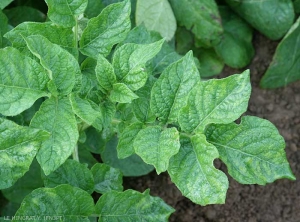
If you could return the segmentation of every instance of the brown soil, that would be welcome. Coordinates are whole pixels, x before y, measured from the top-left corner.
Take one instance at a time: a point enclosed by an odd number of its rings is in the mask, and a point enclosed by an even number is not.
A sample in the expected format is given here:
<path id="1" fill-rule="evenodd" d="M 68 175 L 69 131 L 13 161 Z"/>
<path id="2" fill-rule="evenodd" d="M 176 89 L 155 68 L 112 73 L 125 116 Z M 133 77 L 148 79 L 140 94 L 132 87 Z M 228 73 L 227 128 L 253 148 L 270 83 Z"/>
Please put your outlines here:
<path id="1" fill-rule="evenodd" d="M 154 171 L 151 174 L 137 178 L 125 178 L 125 188 L 132 188 L 141 191 L 150 188 L 152 195 L 161 197 L 166 202 L 177 210 L 170 216 L 170 222 L 208 222 L 212 221 L 217 222 L 300 222 L 300 181 L 279 180 L 271 184 L 265 186 L 251 185 L 242 185 L 237 183 L 229 176 L 230 186 L 227 195 L 226 203 L 223 205 L 212 205 L 203 207 L 193 203 L 188 199 L 182 196 L 176 187 L 171 181 L 167 173 L 164 173 L 158 176 Z M 273 90 L 264 90 L 259 88 L 259 81 L 270 63 L 278 42 L 271 41 L 259 34 L 255 34 L 254 41 L 256 51 L 256 55 L 251 64 L 247 68 L 251 69 L 252 94 L 250 101 L 248 110 L 246 114 L 261 117 L 270 120 L 279 130 L 285 139 L 287 144 L 286 149 L 287 157 L 291 165 L 292 170 L 297 178 L 300 178 L 300 86 L 300 82 L 293 83 L 284 88 Z M 244 70 L 236 70 L 226 67 L 220 76 L 225 77 L 231 74 L 240 73 Z M 216 161 L 216 166 L 227 173 L 226 168 L 220 161 Z"/>

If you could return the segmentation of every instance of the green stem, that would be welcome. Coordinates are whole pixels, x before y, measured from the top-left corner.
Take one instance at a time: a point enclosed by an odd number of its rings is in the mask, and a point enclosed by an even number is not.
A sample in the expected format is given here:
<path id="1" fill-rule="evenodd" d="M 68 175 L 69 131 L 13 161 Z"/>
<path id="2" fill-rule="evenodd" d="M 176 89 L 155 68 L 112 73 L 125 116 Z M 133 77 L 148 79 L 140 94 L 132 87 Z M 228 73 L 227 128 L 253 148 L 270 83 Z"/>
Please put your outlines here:
<path id="1" fill-rule="evenodd" d="M 72 155 L 74 160 L 78 161 L 79 163 L 80 161 L 79 162 L 78 150 L 78 146 L 77 143 L 75 147 Z"/>
<path id="2" fill-rule="evenodd" d="M 194 135 L 191 134 L 180 132 L 180 135 L 183 136 L 190 138 Z"/>

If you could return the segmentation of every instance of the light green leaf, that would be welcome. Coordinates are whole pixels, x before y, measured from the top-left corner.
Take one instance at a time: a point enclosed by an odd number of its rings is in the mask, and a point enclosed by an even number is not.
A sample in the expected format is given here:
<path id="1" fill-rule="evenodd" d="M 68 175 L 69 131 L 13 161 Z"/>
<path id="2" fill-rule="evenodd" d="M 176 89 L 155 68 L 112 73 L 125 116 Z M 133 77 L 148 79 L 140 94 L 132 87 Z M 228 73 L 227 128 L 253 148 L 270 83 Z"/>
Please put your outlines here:
<path id="1" fill-rule="evenodd" d="M 0 10 L 0 48 L 4 47 L 6 45 L 6 41 L 7 40 L 3 39 L 3 35 L 8 31 L 8 19 L 4 13 Z"/>
<path id="2" fill-rule="evenodd" d="M 164 40 L 160 40 L 153 43 L 147 44 L 140 44 L 128 43 L 123 45 L 116 50 L 114 54 L 112 64 L 114 68 L 117 79 L 117 81 L 125 84 L 132 90 L 136 90 L 142 87 L 147 82 L 148 74 L 145 69 L 146 62 L 153 58 L 161 49 Z"/>
<path id="3" fill-rule="evenodd" d="M 36 62 L 28 57 L 24 56 L 17 50 L 11 47 L 7 47 L 0 50 L 0 113 L 7 116 L 14 116 L 31 107 L 37 99 L 45 96 L 49 96 L 49 93 L 45 90 L 46 84 L 48 80 L 47 74 L 41 66 Z"/>
<path id="4" fill-rule="evenodd" d="M 109 99 L 110 97 L 111 101 L 121 103 L 131 103 L 132 101 L 133 100 L 138 98 L 138 96 L 128 88 L 125 84 L 121 83 L 117 83 L 113 85 L 113 89 L 111 93 Z"/>
<path id="5" fill-rule="evenodd" d="M 28 171 L 31 164 L 38 151 L 41 146 L 41 142 L 49 137 L 49 133 L 44 131 L 27 127 L 23 127 L 18 125 L 11 121 L 7 120 L 3 118 L 0 118 L 0 178 L 0 189 L 4 189 L 11 186 Z"/>
<path id="6" fill-rule="evenodd" d="M 219 10 L 222 18 L 222 22 L 224 30 L 221 41 L 215 45 L 215 49 L 217 53 L 224 61 L 228 66 L 235 68 L 242 68 L 249 64 L 254 55 L 254 48 L 252 44 L 252 28 L 243 20 L 226 6 L 220 7 L 219 6 Z"/>
<path id="7" fill-rule="evenodd" d="M 38 221 L 44 220 L 44 216 L 49 216 L 49 218 L 57 217 L 57 221 L 58 220 L 69 222 L 89 222 L 88 216 L 94 213 L 95 208 L 93 199 L 87 192 L 82 190 L 79 188 L 64 184 L 65 185 L 60 185 L 54 188 L 40 188 L 35 190 L 27 196 L 26 196 L 21 205 L 15 216 L 17 217 L 26 216 L 35 216 Z"/>
<path id="8" fill-rule="evenodd" d="M 173 37 L 175 33 L 176 29 L 176 20 L 171 7 L 168 0 L 151 0 L 153 1 L 145 0 L 137 0 L 135 18 L 136 16 L 136 24 L 139 25 L 143 23 L 148 30 L 156 31 L 161 34 L 162 37 L 166 38 L 167 41 L 170 41 Z"/>
<path id="9" fill-rule="evenodd" d="M 153 197 L 149 195 L 149 190 L 147 190 L 143 193 L 133 190 L 127 190 L 123 192 L 114 191 L 108 192 L 101 196 L 96 205 L 96 214 L 99 214 L 99 221 L 109 221 L 113 222 L 117 221 L 128 222 L 134 221 L 138 222 L 149 221 L 157 221 L 161 222 L 165 221 L 167 222 L 169 217 L 175 210 L 164 202 L 163 200 L 157 197 Z"/>
<path id="10" fill-rule="evenodd" d="M 200 79 L 200 76 L 196 67 L 193 56 L 191 51 L 181 59 L 167 67 L 163 72 L 159 78 L 154 84 L 151 93 L 150 107 L 154 114 L 158 117 L 160 121 L 171 123 L 177 122 L 179 111 L 181 107 L 185 106 L 187 102 L 187 98 L 190 91 Z"/>
<path id="11" fill-rule="evenodd" d="M 80 97 L 73 93 L 69 95 L 69 97 L 72 108 L 74 113 L 89 125 L 93 126 L 97 129 L 101 131 L 102 129 L 102 125 L 103 119 L 100 107 L 96 104 L 93 102 L 89 100 L 80 98 Z"/>
<path id="12" fill-rule="evenodd" d="M 205 136 L 202 134 L 196 134 L 190 138 L 181 138 L 181 147 L 179 151 L 170 161 L 170 165 L 168 171 L 171 179 L 182 193 L 185 196 L 195 203 L 199 204 L 203 206 L 210 204 L 224 204 L 228 187 L 228 180 L 226 175 L 222 171 L 215 169 L 213 162 L 215 158 L 219 157 L 217 149 L 211 144 L 207 142 Z"/>
<path id="13" fill-rule="evenodd" d="M 231 123 L 227 125 L 213 125 L 207 128 L 206 134 L 209 142 L 215 145 L 219 151 L 221 160 L 227 165 L 228 172 L 234 179 L 243 184 L 255 184 L 264 185 L 267 183 L 271 183 L 277 179 L 284 178 L 295 180 L 295 176 L 292 173 L 284 151 L 285 147 L 285 143 L 283 137 L 278 132 L 275 126 L 267 120 L 261 119 L 257 117 L 243 116 L 240 124 Z"/>
<path id="14" fill-rule="evenodd" d="M 122 182 L 123 182 L 122 178 L 122 174 L 120 170 L 101 163 L 96 163 L 91 169 L 95 182 L 95 191 L 99 193 L 103 194 L 112 190 L 118 191 L 122 191 L 123 189 Z"/>
<path id="15" fill-rule="evenodd" d="M 199 82 L 191 92 L 189 96 L 187 106 L 181 109 L 179 116 L 179 124 L 183 131 L 190 132 L 197 131 L 202 133 L 207 125 L 211 123 L 226 124 L 238 119 L 247 109 L 251 91 L 250 79 L 248 70 L 247 70 L 241 74 L 237 74 L 223 79 L 215 79 Z"/>
<path id="16" fill-rule="evenodd" d="M 35 115 L 31 121 L 30 126 L 42 129 L 47 131 L 51 133 L 51 137 L 47 140 L 42 143 L 42 146 L 37 155 L 37 159 L 41 166 L 45 174 L 48 175 L 52 172 L 56 170 L 60 165 L 64 163 L 66 159 L 70 156 L 74 149 L 77 142 L 79 136 L 77 127 L 77 123 L 68 98 L 63 98 L 59 99 L 52 96 L 51 98 L 44 101 L 39 110 Z"/>
<path id="17" fill-rule="evenodd" d="M 95 18 L 90 19 L 87 26 L 83 32 L 82 36 L 80 40 L 80 51 L 85 55 L 92 57 L 97 58 L 99 54 L 106 56 L 109 54 L 113 46 L 114 45 L 124 40 L 131 27 L 130 16 L 131 7 L 130 0 L 126 0 L 119 3 L 112 4 L 108 6 Z"/>
<path id="18" fill-rule="evenodd" d="M 93 176 L 90 170 L 84 165 L 75 160 L 68 159 L 68 160 L 56 170 L 47 176 L 44 176 L 43 179 L 45 186 L 45 187 L 49 187 L 52 188 L 57 186 L 61 184 L 68 184 L 74 187 L 77 187 L 82 189 L 91 194 L 94 190 L 94 181 Z"/>
<path id="19" fill-rule="evenodd" d="M 83 14 L 83 13 L 86 8 L 88 4 L 88 0 L 45 0 L 48 6 L 48 13 L 47 13 L 50 20 L 62 26 L 69 27 L 74 27 L 76 24 L 76 20 L 79 15 Z"/>
<path id="20" fill-rule="evenodd" d="M 27 45 L 30 50 L 36 57 L 40 59 L 41 64 L 48 72 L 49 77 L 53 82 L 59 93 L 63 95 L 68 95 L 72 90 L 74 88 L 77 76 L 80 76 L 81 74 L 79 65 L 76 59 L 68 52 L 57 45 L 52 43 L 46 38 L 40 35 L 33 35 L 25 38 Z"/>
<path id="21" fill-rule="evenodd" d="M 197 0 L 193 1 L 187 0 L 169 0 L 174 13 L 179 25 L 184 26 L 189 30 L 191 30 L 195 34 L 196 38 L 200 40 L 204 46 L 212 46 L 219 42 L 221 35 L 223 31 L 221 23 L 221 19 L 218 10 L 216 2 L 213 0 L 201 0 L 203 1 Z"/>
<path id="22" fill-rule="evenodd" d="M 0 9 L 3 9 L 13 1 L 14 0 L 1 0 L 0 3 Z"/>
<path id="23" fill-rule="evenodd" d="M 157 175 L 167 170 L 169 165 L 169 159 L 177 153 L 178 153 L 180 146 L 179 137 L 179 133 L 175 127 L 169 128 L 162 130 L 161 126 L 151 126 L 153 127 L 148 127 L 139 131 L 136 137 L 135 137 L 133 145 L 136 153 L 147 163 L 153 165 L 156 169 Z"/>
<path id="24" fill-rule="evenodd" d="M 125 128 L 121 134 L 119 138 L 118 147 L 117 145 L 118 158 L 123 159 L 130 156 L 135 153 L 133 143 L 139 131 L 143 129 L 143 124 L 141 123 L 133 123 Z"/>
<path id="25" fill-rule="evenodd" d="M 97 60 L 97 64 L 95 68 L 96 75 L 99 85 L 104 89 L 108 91 L 112 90 L 113 86 L 116 82 L 116 77 L 115 75 L 113 66 L 109 63 L 107 59 L 105 58 L 100 54 L 99 55 Z"/>
<path id="26" fill-rule="evenodd" d="M 244 19 L 252 26 L 272 40 L 278 40 L 286 33 L 293 23 L 295 15 L 294 13 L 293 4 L 291 0 L 283 0 L 261 1 L 246 1 L 226 0 L 227 4 L 238 14 Z"/>
<path id="27" fill-rule="evenodd" d="M 260 85 L 263 88 L 274 88 L 283 87 L 290 83 L 300 79 L 300 71 L 299 73 L 300 67 L 300 16 L 298 19 L 277 47 L 276 51 L 270 64 L 266 72 L 261 80 Z"/>

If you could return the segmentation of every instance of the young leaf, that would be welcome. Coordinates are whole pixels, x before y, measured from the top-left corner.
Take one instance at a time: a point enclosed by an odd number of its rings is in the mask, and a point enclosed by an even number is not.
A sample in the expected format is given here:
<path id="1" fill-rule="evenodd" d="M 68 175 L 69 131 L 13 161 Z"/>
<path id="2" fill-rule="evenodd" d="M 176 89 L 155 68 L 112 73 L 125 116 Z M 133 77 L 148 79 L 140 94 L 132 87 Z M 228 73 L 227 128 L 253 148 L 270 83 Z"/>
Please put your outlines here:
<path id="1" fill-rule="evenodd" d="M 193 1 L 187 0 L 171 0 L 169 1 L 174 12 L 176 18 L 180 26 L 185 26 L 189 30 L 191 29 L 197 38 L 201 41 L 204 46 L 212 46 L 219 42 L 221 35 L 223 31 L 221 23 L 221 19 L 218 10 L 217 5 L 214 0 Z"/>
<path id="2" fill-rule="evenodd" d="M 133 100 L 138 98 L 138 96 L 128 88 L 125 84 L 121 83 L 117 83 L 113 85 L 113 89 L 111 93 L 109 98 L 110 98 L 112 102 L 125 103 L 131 103 L 132 101 Z"/>
<path id="3" fill-rule="evenodd" d="M 52 188 L 57 186 L 61 184 L 68 184 L 74 187 L 77 187 L 82 189 L 91 194 L 94 190 L 94 181 L 93 176 L 90 170 L 84 165 L 75 160 L 68 159 L 68 160 L 56 170 L 47 176 L 43 176 L 45 187 L 49 187 Z"/>
<path id="4" fill-rule="evenodd" d="M 3 118 L 0 118 L 0 178 L 0 189 L 4 189 L 11 186 L 29 170 L 29 168 L 41 145 L 41 142 L 49 138 L 49 133 L 44 131 L 27 127 L 23 127 L 18 125 L 11 121 L 7 120 Z"/>
<path id="5" fill-rule="evenodd" d="M 85 122 L 90 125 L 94 126 L 97 129 L 101 131 L 102 129 L 102 125 L 103 119 L 100 107 L 96 104 L 93 102 L 89 100 L 80 98 L 80 97 L 73 93 L 69 95 L 69 97 L 73 112 Z"/>
<path id="6" fill-rule="evenodd" d="M 43 129 L 51 133 L 51 137 L 47 140 L 42 143 L 42 146 L 37 155 L 37 159 L 41 166 L 45 174 L 48 175 L 52 172 L 56 170 L 60 165 L 64 163 L 66 159 L 70 156 L 75 147 L 79 136 L 78 134 L 77 123 L 68 98 L 63 98 L 59 99 L 52 96 L 51 98 L 44 101 L 39 110 L 35 115 L 31 121 L 30 126 L 37 128 Z"/>
<path id="7" fill-rule="evenodd" d="M 145 0 L 137 0 L 135 17 L 136 17 L 136 25 L 144 24 L 147 29 L 150 30 L 156 31 L 161 34 L 162 37 L 166 38 L 167 41 L 170 41 L 173 37 L 175 33 L 176 29 L 176 20 L 171 7 L 168 0 L 151 0 L 153 1 Z"/>
<path id="8" fill-rule="evenodd" d="M 133 123 L 125 128 L 121 134 L 119 138 L 118 147 L 117 145 L 118 158 L 123 159 L 130 156 L 135 153 L 133 144 L 134 140 L 137 136 L 137 135 L 143 128 L 143 124 L 141 123 Z"/>
<path id="9" fill-rule="evenodd" d="M 211 144 L 207 142 L 205 136 L 202 134 L 197 134 L 189 139 L 185 138 L 181 139 L 181 147 L 178 153 L 170 160 L 170 164 L 168 170 L 171 179 L 182 193 L 185 196 L 194 202 L 203 206 L 210 204 L 221 204 L 225 203 L 226 194 L 228 187 L 228 180 L 226 176 L 223 172 L 216 169 L 213 164 L 214 159 L 219 157 L 217 149 Z"/>
<path id="10" fill-rule="evenodd" d="M 0 49 L 0 94 L 0 113 L 7 116 L 13 116 L 18 114 L 31 107 L 37 99 L 45 96 L 49 96 L 49 93 L 45 90 L 46 84 L 48 80 L 47 74 L 41 66 L 35 61 L 23 55 L 17 50 L 11 47 L 6 47 L 8 48 Z"/>
<path id="11" fill-rule="evenodd" d="M 115 75 L 113 66 L 109 63 L 107 59 L 105 58 L 100 54 L 99 55 L 97 59 L 97 64 L 95 68 L 95 71 L 98 82 L 100 86 L 104 89 L 108 91 L 112 90 L 113 86 L 116 82 L 116 75 Z"/>
<path id="12" fill-rule="evenodd" d="M 146 82 L 148 77 L 148 73 L 144 69 L 146 62 L 154 57 L 161 49 L 164 39 L 156 42 L 148 44 L 140 44 L 128 43 L 123 45 L 116 50 L 113 57 L 113 62 L 112 62 L 118 82 L 121 82 L 127 85 L 130 89 L 134 91 L 142 87 Z"/>
<path id="13" fill-rule="evenodd" d="M 160 126 L 151 126 L 153 127 L 148 127 L 139 131 L 134 141 L 133 145 L 136 153 L 147 163 L 153 165 L 156 169 L 157 174 L 166 171 L 169 165 L 169 159 L 179 151 L 180 146 L 179 137 L 179 133 L 175 127 L 169 128 L 162 130 Z"/>
<path id="14" fill-rule="evenodd" d="M 227 165 L 228 171 L 231 176 L 240 183 L 245 184 L 254 184 L 265 185 L 266 183 L 270 183 L 280 178 L 286 178 L 296 180 L 290 168 L 284 152 L 285 144 L 284 140 L 274 125 L 268 121 L 257 117 L 243 116 L 240 124 L 231 123 L 227 125 L 213 125 L 208 127 L 206 134 L 209 142 L 215 145 L 219 151 L 221 160 Z"/>
<path id="15" fill-rule="evenodd" d="M 300 79 L 300 72 L 299 74 L 300 66 L 300 17 L 290 29 L 290 30 L 279 44 L 273 57 L 272 61 L 262 79 L 261 78 L 260 86 L 264 88 L 274 88 L 286 86 L 287 84 L 295 81 Z"/>
<path id="16" fill-rule="evenodd" d="M 75 187 L 65 184 L 58 186 L 54 188 L 40 188 L 35 190 L 27 196 L 26 196 L 16 214 L 15 217 L 35 216 L 38 221 L 44 220 L 45 216 L 52 218 L 57 217 L 57 220 L 66 221 L 74 221 L 89 222 L 88 216 L 94 213 L 95 208 L 93 199 L 87 192 Z"/>
<path id="17" fill-rule="evenodd" d="M 122 191 L 123 189 L 122 182 L 122 174 L 120 170 L 118 169 L 113 168 L 108 165 L 99 163 L 96 163 L 91 169 L 95 182 L 95 191 L 99 193 L 103 194 L 112 190 L 118 191 Z"/>
<path id="18" fill-rule="evenodd" d="M 115 44 L 119 43 L 124 40 L 131 27 L 130 16 L 131 7 L 130 0 L 126 0 L 119 3 L 112 4 L 108 6 L 95 18 L 90 19 L 87 26 L 84 30 L 81 37 L 80 42 L 80 50 L 83 54 L 97 59 L 99 54 L 106 56 L 110 53 L 111 49 Z"/>
<path id="19" fill-rule="evenodd" d="M 187 106 L 181 109 L 179 116 L 179 124 L 183 131 L 190 132 L 197 131 L 202 133 L 207 125 L 211 123 L 229 123 L 240 117 L 247 109 L 249 97 L 250 99 L 251 87 L 249 77 L 249 71 L 247 70 L 241 74 L 237 74 L 220 80 L 215 79 L 199 82 L 191 92 L 189 96 Z"/>
<path id="20" fill-rule="evenodd" d="M 193 56 L 191 51 L 183 57 L 183 58 L 172 64 L 165 69 L 159 78 L 154 84 L 151 93 L 150 107 L 154 114 L 158 117 L 160 121 L 171 123 L 177 122 L 178 114 L 181 107 L 185 106 L 187 102 L 187 98 L 190 91 L 199 80 L 200 82 L 200 76 L 196 67 Z"/>
<path id="21" fill-rule="evenodd" d="M 40 35 L 33 35 L 25 38 L 27 45 L 30 50 L 36 57 L 40 59 L 41 64 L 48 72 L 49 77 L 53 82 L 59 93 L 63 95 L 67 95 L 71 92 L 74 87 L 76 82 L 76 78 L 81 75 L 80 68 L 76 59 L 68 52 L 57 45 L 52 43 L 46 38 Z"/>
<path id="22" fill-rule="evenodd" d="M 86 8 L 88 4 L 88 0 L 45 0 L 48 6 L 48 13 L 47 13 L 50 20 L 62 26 L 68 27 L 72 27 L 76 25 L 76 20 L 79 15 L 83 14 L 83 13 Z"/>
<path id="23" fill-rule="evenodd" d="M 153 197 L 149 195 L 149 190 L 147 190 L 143 193 L 140 193 L 134 190 L 127 190 L 123 192 L 114 191 L 108 192 L 101 196 L 96 205 L 96 214 L 99 214 L 99 221 L 161 221 L 159 222 L 165 221 L 167 222 L 170 214 L 174 212 L 174 209 L 168 205 L 161 199 L 157 197 Z"/>

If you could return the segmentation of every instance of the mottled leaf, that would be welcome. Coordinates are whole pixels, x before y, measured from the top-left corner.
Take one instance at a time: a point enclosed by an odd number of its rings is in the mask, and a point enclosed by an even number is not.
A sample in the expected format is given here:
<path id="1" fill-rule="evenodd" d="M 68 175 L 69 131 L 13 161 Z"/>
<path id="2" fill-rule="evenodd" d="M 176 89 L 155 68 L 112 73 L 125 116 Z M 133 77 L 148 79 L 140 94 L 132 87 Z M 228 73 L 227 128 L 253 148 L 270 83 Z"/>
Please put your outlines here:
<path id="1" fill-rule="evenodd" d="M 138 98 L 138 96 L 124 84 L 122 83 L 117 83 L 113 85 L 113 89 L 111 93 L 109 99 L 110 97 L 111 101 L 121 103 L 131 103 L 132 101 L 133 100 Z"/>
<path id="2" fill-rule="evenodd" d="M 116 75 L 115 75 L 113 66 L 109 63 L 107 59 L 105 58 L 100 54 L 99 55 L 97 59 L 97 64 L 95 68 L 95 71 L 98 82 L 100 86 L 104 89 L 108 91 L 112 90 L 114 82 L 115 84 L 116 82 Z"/>

